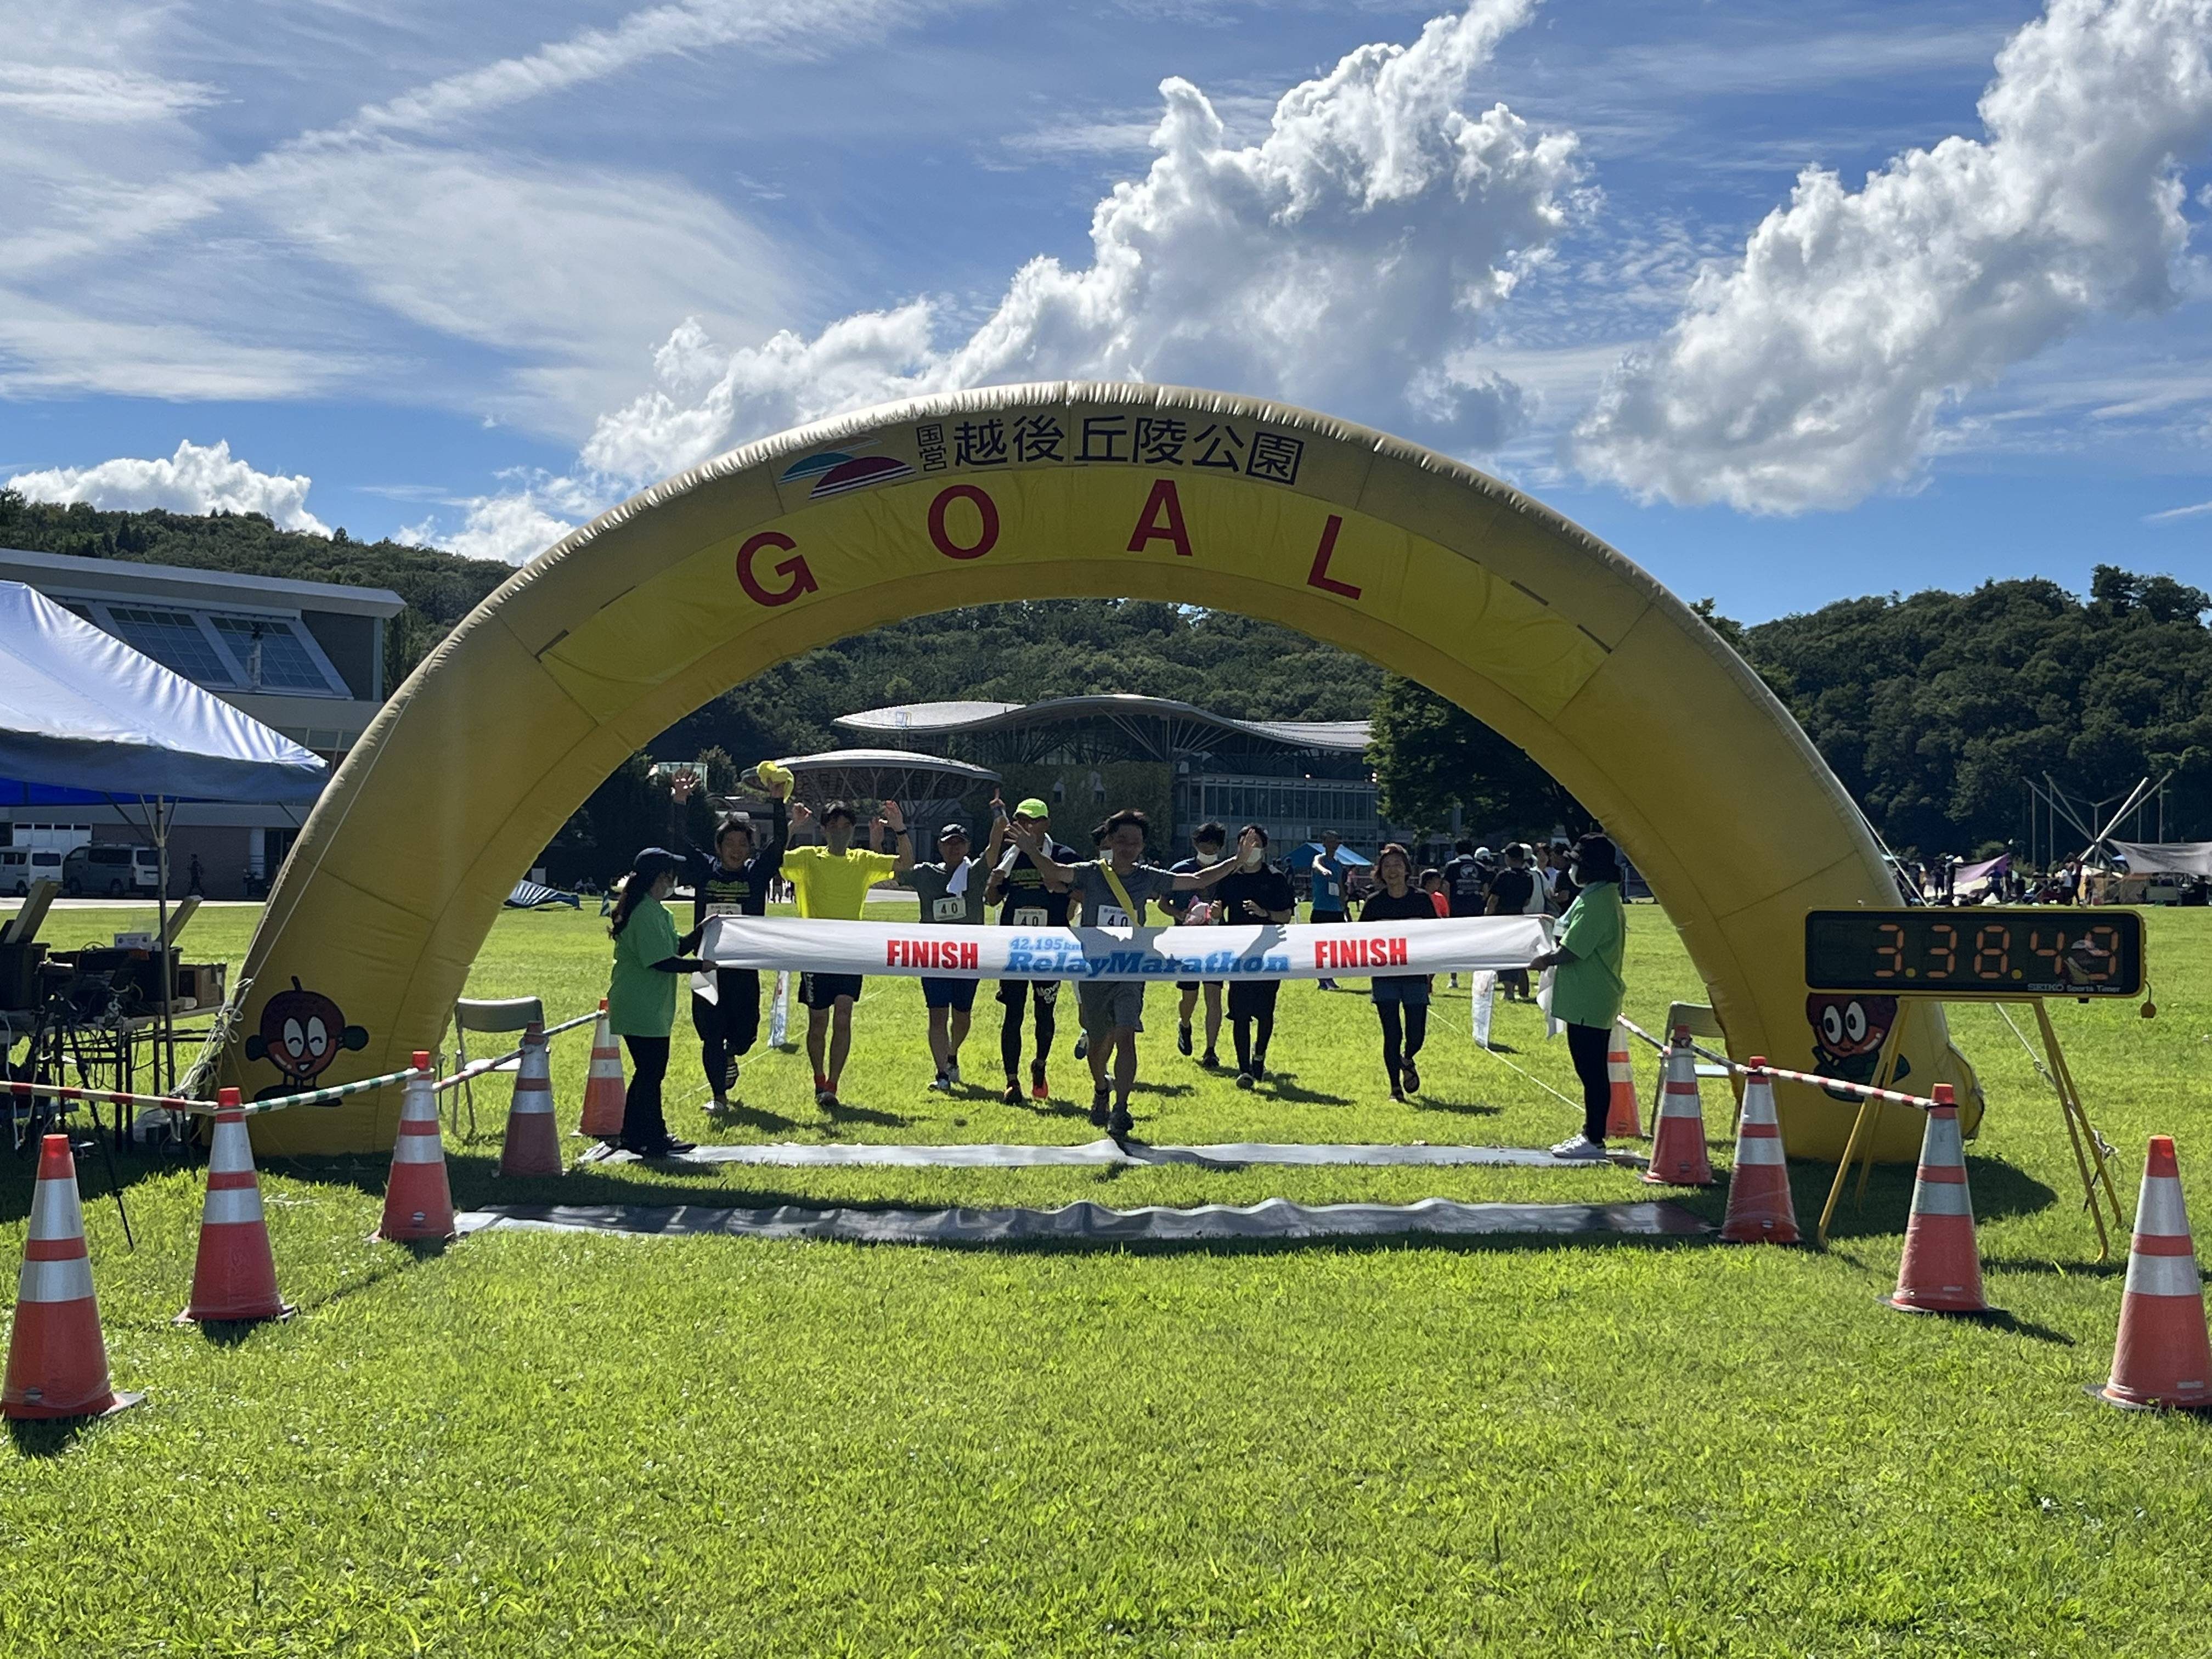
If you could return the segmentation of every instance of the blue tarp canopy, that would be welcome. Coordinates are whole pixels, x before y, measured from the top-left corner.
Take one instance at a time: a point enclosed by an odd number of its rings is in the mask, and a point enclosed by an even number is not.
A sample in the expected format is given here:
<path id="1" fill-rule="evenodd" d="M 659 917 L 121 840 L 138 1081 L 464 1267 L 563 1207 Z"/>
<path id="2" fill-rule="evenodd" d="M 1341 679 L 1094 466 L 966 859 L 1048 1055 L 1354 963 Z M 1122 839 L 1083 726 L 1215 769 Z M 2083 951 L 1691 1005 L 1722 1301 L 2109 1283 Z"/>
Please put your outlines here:
<path id="1" fill-rule="evenodd" d="M 129 799 L 277 803 L 313 800 L 327 780 L 322 759 L 21 583 L 0 581 L 0 805 L 76 805 Z"/>

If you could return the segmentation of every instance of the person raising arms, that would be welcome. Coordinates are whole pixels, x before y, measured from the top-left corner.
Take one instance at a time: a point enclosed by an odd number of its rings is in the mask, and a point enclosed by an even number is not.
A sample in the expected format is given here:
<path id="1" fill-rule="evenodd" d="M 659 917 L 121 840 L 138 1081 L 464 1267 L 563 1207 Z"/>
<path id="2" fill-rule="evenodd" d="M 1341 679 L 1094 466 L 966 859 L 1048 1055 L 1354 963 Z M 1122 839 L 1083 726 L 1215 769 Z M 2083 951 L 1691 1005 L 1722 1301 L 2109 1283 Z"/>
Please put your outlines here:
<path id="1" fill-rule="evenodd" d="M 896 835 L 896 856 L 851 845 L 858 820 L 853 807 L 840 801 L 826 806 L 821 820 L 824 845 L 787 848 L 782 860 L 783 874 L 793 884 L 799 915 L 809 919 L 861 920 L 869 887 L 912 868 L 915 851 L 901 809 L 896 802 L 884 802 L 872 828 L 888 827 Z M 838 1106 L 837 1090 L 850 1049 L 852 1011 L 863 989 L 862 975 L 809 973 L 801 975 L 800 1000 L 809 1011 L 807 1048 L 814 1070 L 817 1103 L 826 1109 Z"/>
<path id="2" fill-rule="evenodd" d="M 623 1149 L 650 1158 L 693 1151 L 693 1144 L 672 1138 L 665 1121 L 661 1088 L 669 1063 L 678 977 L 702 970 L 707 964 L 683 954 L 687 944 L 696 946 L 696 934 L 680 942 L 665 904 L 684 862 L 681 855 L 660 848 L 647 848 L 635 855 L 611 912 L 609 933 L 615 944 L 607 1006 L 608 1029 L 623 1040 L 632 1062 L 619 1144 Z"/>
<path id="3" fill-rule="evenodd" d="M 1009 833 L 1042 872 L 1068 879 L 1083 906 L 1086 925 L 1099 928 L 1133 928 L 1143 925 L 1146 904 L 1171 893 L 1208 889 L 1237 867 L 1233 855 L 1200 871 L 1181 873 L 1142 862 L 1150 822 L 1141 811 L 1127 807 L 1109 816 L 1099 828 L 1100 858 L 1071 865 L 1051 855 L 1042 830 L 1016 823 Z M 1126 1136 L 1133 1126 L 1127 1103 L 1138 1072 L 1136 1037 L 1142 1029 L 1144 981 L 1085 980 L 1077 988 L 1083 1027 L 1091 1039 L 1087 1054 L 1095 1082 L 1091 1121 L 1117 1137 Z"/>
<path id="4" fill-rule="evenodd" d="M 1287 876 L 1267 862 L 1268 836 L 1263 827 L 1253 823 L 1238 831 L 1236 869 L 1218 883 L 1213 895 L 1217 924 L 1225 926 L 1289 923 L 1296 915 L 1296 896 Z M 1249 1091 L 1265 1078 L 1280 981 L 1238 979 L 1228 986 L 1228 1006 L 1238 1066 L 1235 1086 Z"/>
<path id="5" fill-rule="evenodd" d="M 1569 1050 L 1585 1097 L 1583 1131 L 1551 1149 L 1562 1160 L 1594 1161 L 1606 1158 L 1605 1134 L 1610 1095 L 1608 1054 L 1612 1030 L 1625 1000 L 1626 913 L 1620 893 L 1621 872 L 1613 842 L 1602 835 L 1588 834 L 1576 843 L 1570 868 L 1577 892 L 1562 921 L 1554 948 L 1533 958 L 1528 967 L 1534 972 L 1557 968 L 1550 1003 L 1550 1015 L 1565 1025 Z"/>
<path id="6" fill-rule="evenodd" d="M 968 831 L 958 822 L 945 824 L 939 832 L 939 862 L 913 864 L 898 879 L 918 894 L 921 922 L 926 926 L 981 926 L 986 919 L 986 874 L 994 867 L 1005 840 L 1005 818 L 996 814 L 985 853 L 970 857 Z M 968 1033 L 978 981 L 964 977 L 924 975 L 921 983 L 928 1018 L 928 1041 L 936 1073 L 930 1088 L 947 1093 L 962 1085 L 957 1056 Z"/>
<path id="7" fill-rule="evenodd" d="M 742 814 L 724 817 L 715 833 L 712 854 L 686 842 L 685 873 L 694 890 L 694 931 L 702 930 L 710 917 L 723 915 L 764 915 L 772 882 L 779 872 L 791 825 L 804 826 L 811 814 L 803 805 L 787 807 L 793 781 L 787 773 L 770 791 L 772 821 L 766 842 L 756 848 L 754 823 Z M 702 1066 L 712 1095 L 708 1113 L 718 1115 L 731 1109 L 731 1092 L 738 1080 L 740 1059 L 753 1048 L 759 1029 L 760 986 L 757 969 L 715 969 L 713 998 L 694 992 L 690 999 L 692 1022 L 700 1040 Z M 672 799 L 680 809 L 699 785 L 696 775 L 686 771 L 672 780 Z"/>
<path id="8" fill-rule="evenodd" d="M 1013 829 L 1029 828 L 1045 836 L 1047 852 L 1063 867 L 1077 862 L 1074 850 L 1049 840 L 1049 808 L 1041 798 L 1028 798 L 1016 806 L 1008 836 L 1014 841 L 992 872 L 986 891 L 986 902 L 1000 904 L 1000 926 L 1039 929 L 1067 927 L 1072 896 L 1065 876 L 1047 874 L 1021 846 Z M 1035 1057 L 1030 1066 L 1030 1097 L 1041 1102 L 1050 1099 L 1047 1066 L 1055 1035 L 1055 1005 L 1063 983 L 1058 979 L 1000 980 L 996 995 L 1003 1008 L 1000 1048 L 1005 1075 L 1004 1104 L 1019 1104 L 1024 1011 L 1034 1004 L 1036 1036 Z M 992 803 L 995 819 L 1005 817 L 1004 803 L 995 793 Z"/>
<path id="9" fill-rule="evenodd" d="M 1382 1056 L 1394 1100 L 1401 1102 L 1421 1087 L 1416 1060 L 1425 1042 L 1431 986 L 1427 975 L 1380 976 L 1370 980 L 1370 994 L 1382 1029 Z M 1437 919 L 1431 896 L 1413 886 L 1410 855 L 1405 848 L 1393 842 L 1377 853 L 1373 871 L 1382 888 L 1366 901 L 1360 918 L 1364 922 Z"/>

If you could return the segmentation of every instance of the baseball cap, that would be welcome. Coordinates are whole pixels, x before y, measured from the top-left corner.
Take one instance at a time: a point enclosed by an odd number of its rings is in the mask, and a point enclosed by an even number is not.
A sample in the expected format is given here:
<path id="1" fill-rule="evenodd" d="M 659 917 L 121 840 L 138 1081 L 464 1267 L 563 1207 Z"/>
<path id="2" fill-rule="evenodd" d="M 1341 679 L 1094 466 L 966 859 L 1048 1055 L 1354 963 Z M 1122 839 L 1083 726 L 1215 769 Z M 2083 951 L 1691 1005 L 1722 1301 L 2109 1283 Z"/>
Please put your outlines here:
<path id="1" fill-rule="evenodd" d="M 956 837 L 969 838 L 966 827 L 956 821 L 945 823 L 940 830 L 937 838 L 939 842 Z"/>
<path id="2" fill-rule="evenodd" d="M 1049 819 L 1049 810 L 1046 803 L 1040 798 L 1033 797 L 1023 799 L 1015 809 L 1015 815 L 1036 821 L 1045 821 Z"/>

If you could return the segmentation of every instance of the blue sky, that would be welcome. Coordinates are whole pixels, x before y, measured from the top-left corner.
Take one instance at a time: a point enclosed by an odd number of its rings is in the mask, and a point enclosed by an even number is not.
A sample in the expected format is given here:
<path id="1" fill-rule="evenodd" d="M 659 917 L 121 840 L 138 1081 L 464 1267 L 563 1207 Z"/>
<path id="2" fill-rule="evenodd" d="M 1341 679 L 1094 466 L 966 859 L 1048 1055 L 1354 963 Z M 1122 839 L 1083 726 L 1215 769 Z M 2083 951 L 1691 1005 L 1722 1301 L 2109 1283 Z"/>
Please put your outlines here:
<path id="1" fill-rule="evenodd" d="M 1754 620 L 1850 595 L 2038 573 L 2080 588 L 2100 561 L 2212 583 L 2212 282 L 2200 246 L 2212 208 L 2212 0 L 2059 0 L 2057 4 L 1636 4 L 1478 0 L 1474 6 L 1105 0 L 1071 8 L 967 0 L 689 0 L 644 8 L 233 0 L 148 6 L 6 3 L 16 60 L 0 66 L 0 148 L 12 199 L 0 231 L 0 475 L 31 494 L 117 506 L 256 507 L 283 520 L 518 559 L 653 477 L 799 420 L 922 389 L 1079 374 L 1132 375 L 1285 397 L 1426 441 L 1510 478 L 1611 541 L 1680 592 Z"/>

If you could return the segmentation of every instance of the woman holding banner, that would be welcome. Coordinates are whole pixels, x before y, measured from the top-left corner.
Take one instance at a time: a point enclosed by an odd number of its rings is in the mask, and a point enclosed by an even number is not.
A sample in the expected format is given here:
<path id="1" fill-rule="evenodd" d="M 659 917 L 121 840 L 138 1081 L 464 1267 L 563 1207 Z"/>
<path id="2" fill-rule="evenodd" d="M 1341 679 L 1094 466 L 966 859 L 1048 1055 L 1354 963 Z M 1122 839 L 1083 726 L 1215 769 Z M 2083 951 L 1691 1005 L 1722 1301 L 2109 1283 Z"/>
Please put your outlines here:
<path id="1" fill-rule="evenodd" d="M 632 1073 L 627 1091 L 620 1146 L 643 1157 L 657 1157 L 691 1151 L 693 1144 L 672 1138 L 665 1121 L 661 1088 L 669 1062 L 679 978 L 704 970 L 708 964 L 685 955 L 665 902 L 672 891 L 684 863 L 682 857 L 662 848 L 648 848 L 637 854 L 612 911 L 609 932 L 615 944 L 607 1007 L 609 1030 L 622 1038 L 629 1053 Z"/>
<path id="2" fill-rule="evenodd" d="M 1570 868 L 1577 895 L 1565 914 L 1554 949 L 1531 960 L 1532 972 L 1557 968 L 1547 1012 L 1565 1025 L 1569 1048 L 1584 1096 L 1585 1121 L 1582 1132 L 1551 1149 L 1557 1158 L 1594 1162 L 1606 1158 L 1605 1133 L 1610 1101 L 1608 1053 L 1613 1026 L 1623 1006 L 1626 915 L 1620 894 L 1621 874 L 1613 842 L 1602 835 L 1589 834 L 1576 843 Z"/>

